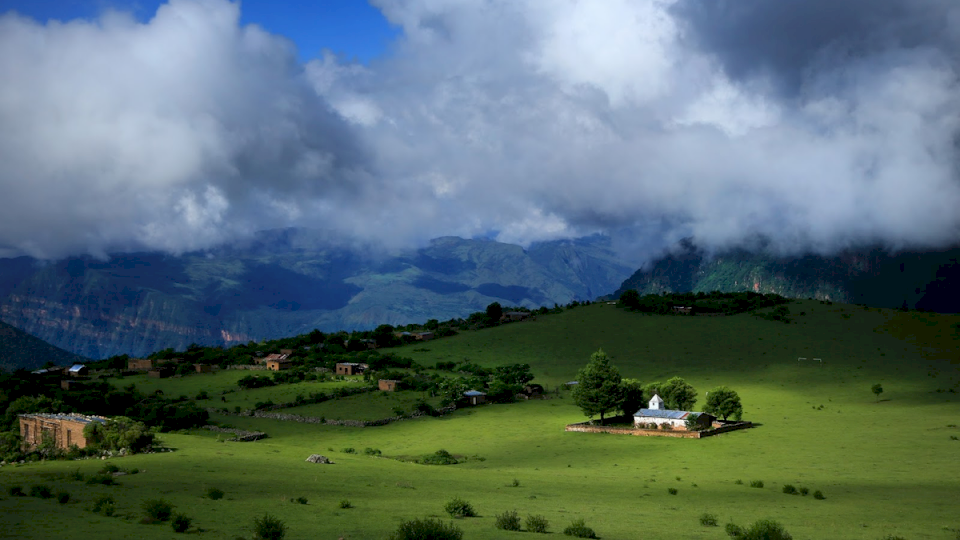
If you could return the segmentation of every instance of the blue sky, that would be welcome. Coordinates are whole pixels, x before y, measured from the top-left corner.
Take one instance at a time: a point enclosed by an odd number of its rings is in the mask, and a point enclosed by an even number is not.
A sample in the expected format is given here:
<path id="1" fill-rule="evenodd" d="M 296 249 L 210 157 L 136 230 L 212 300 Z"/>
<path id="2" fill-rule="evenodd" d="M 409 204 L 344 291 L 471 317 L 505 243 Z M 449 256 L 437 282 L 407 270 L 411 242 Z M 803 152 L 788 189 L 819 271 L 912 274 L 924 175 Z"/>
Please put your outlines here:
<path id="1" fill-rule="evenodd" d="M 243 0 L 241 4 L 241 24 L 257 24 L 272 33 L 283 35 L 296 43 L 301 61 L 307 61 L 318 56 L 323 49 L 329 49 L 346 61 L 358 61 L 365 64 L 386 52 L 390 43 L 399 35 L 399 29 L 389 24 L 379 10 L 362 0 Z M 44 23 L 51 20 L 96 19 L 103 10 L 111 9 L 131 13 L 141 22 L 147 22 L 163 2 L 159 0 L 0 0 L 0 14 L 13 10 Z"/>

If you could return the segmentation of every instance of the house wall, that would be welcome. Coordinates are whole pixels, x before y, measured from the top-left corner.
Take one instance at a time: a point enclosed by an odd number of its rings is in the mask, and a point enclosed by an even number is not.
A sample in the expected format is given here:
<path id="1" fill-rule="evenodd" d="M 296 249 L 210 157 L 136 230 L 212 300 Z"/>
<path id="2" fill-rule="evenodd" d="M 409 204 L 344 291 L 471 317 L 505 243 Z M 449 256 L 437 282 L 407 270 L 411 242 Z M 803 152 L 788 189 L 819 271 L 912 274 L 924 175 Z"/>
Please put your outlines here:
<path id="1" fill-rule="evenodd" d="M 342 364 L 336 364 L 336 374 L 341 375 L 355 375 L 355 370 L 357 366 Z"/>
<path id="2" fill-rule="evenodd" d="M 391 391 L 391 392 L 396 390 L 396 386 L 398 381 L 394 380 L 382 380 L 382 379 L 378 381 L 378 386 L 379 390 L 384 391 Z"/>
<path id="3" fill-rule="evenodd" d="M 681 419 L 673 419 L 654 417 L 640 417 L 634 416 L 634 425 L 639 426 L 642 424 L 648 424 L 653 423 L 659 425 L 668 424 L 677 429 L 686 429 L 685 424 L 686 426 L 685 420 Z"/>
<path id="4" fill-rule="evenodd" d="M 38 417 L 20 417 L 20 433 L 25 447 L 32 450 L 42 443 L 45 437 L 53 437 L 57 448 L 67 450 L 72 444 L 82 448 L 87 447 L 87 441 L 83 435 L 83 429 L 86 423 L 69 420 Z"/>
<path id="5" fill-rule="evenodd" d="M 129 359 L 128 362 L 128 370 L 151 370 L 154 366 L 154 361 L 149 359 Z"/>
<path id="6" fill-rule="evenodd" d="M 286 370 L 291 368 L 292 366 L 290 362 L 282 362 L 280 361 L 272 360 L 267 362 L 267 369 L 275 371 Z"/>

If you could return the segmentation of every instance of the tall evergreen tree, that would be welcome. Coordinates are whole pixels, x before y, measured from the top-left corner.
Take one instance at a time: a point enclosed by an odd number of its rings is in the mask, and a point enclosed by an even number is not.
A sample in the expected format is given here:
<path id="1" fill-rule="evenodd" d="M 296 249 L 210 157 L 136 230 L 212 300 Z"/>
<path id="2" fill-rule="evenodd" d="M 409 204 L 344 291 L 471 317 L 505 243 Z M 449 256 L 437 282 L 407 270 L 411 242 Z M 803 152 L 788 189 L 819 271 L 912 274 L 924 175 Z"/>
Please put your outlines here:
<path id="1" fill-rule="evenodd" d="M 573 400 L 589 418 L 599 414 L 602 425 L 606 413 L 613 410 L 617 410 L 622 404 L 622 397 L 621 376 L 616 367 L 610 365 L 607 355 L 601 349 L 591 355 L 591 360 L 586 366 L 578 371 L 577 379 L 578 383 L 573 392 Z"/>

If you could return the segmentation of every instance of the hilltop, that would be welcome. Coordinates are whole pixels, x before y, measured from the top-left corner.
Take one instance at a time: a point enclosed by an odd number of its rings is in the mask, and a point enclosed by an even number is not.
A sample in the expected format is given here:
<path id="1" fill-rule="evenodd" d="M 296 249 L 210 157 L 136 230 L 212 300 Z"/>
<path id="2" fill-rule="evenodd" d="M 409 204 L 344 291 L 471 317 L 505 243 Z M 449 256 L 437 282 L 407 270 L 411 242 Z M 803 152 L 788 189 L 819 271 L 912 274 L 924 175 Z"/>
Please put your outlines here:
<path id="1" fill-rule="evenodd" d="M 5 323 L 0 322 L 0 369 L 11 371 L 20 368 L 31 370 L 39 368 L 48 363 L 60 366 L 64 366 L 87 360 L 80 356 L 61 349 Z"/>

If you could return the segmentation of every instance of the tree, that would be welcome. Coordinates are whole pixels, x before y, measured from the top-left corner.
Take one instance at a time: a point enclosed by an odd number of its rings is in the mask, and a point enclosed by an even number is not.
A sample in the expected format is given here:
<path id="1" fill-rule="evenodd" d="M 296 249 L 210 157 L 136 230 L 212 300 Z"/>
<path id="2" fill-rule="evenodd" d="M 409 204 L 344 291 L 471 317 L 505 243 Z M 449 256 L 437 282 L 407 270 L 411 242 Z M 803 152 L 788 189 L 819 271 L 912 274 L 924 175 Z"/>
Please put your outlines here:
<path id="1" fill-rule="evenodd" d="M 665 382 L 660 389 L 660 397 L 664 400 L 666 408 L 672 410 L 690 410 L 697 401 L 697 395 L 696 390 L 683 379 L 679 377 L 673 377 Z"/>
<path id="2" fill-rule="evenodd" d="M 572 396 L 576 404 L 583 410 L 584 414 L 591 418 L 595 415 L 599 414 L 602 425 L 605 414 L 610 411 L 615 410 L 622 405 L 622 398 L 621 377 L 618 370 L 610 364 L 607 355 L 601 349 L 591 355 L 591 360 L 586 366 L 578 371 L 577 379 L 578 383 L 574 388 Z"/>
<path id="3" fill-rule="evenodd" d="M 687 416 L 685 422 L 685 426 L 688 431 L 695 431 L 699 430 L 699 414 L 694 413 Z"/>
<path id="4" fill-rule="evenodd" d="M 534 379 L 534 377 L 530 370 L 530 364 L 516 364 L 499 366 L 494 369 L 494 378 L 506 384 L 522 386 Z"/>
<path id="5" fill-rule="evenodd" d="M 490 324 L 494 324 L 498 322 L 502 316 L 503 312 L 502 305 L 498 302 L 493 302 L 486 307 L 486 318 Z"/>
<path id="6" fill-rule="evenodd" d="M 712 389 L 708 394 L 706 404 L 703 411 L 726 420 L 731 416 L 736 420 L 740 420 L 742 416 L 742 407 L 740 398 L 735 391 L 725 386 L 722 386 Z"/>
<path id="7" fill-rule="evenodd" d="M 621 380 L 622 400 L 620 410 L 624 416 L 632 416 L 641 408 L 645 405 L 643 385 L 637 379 L 627 379 L 625 378 Z"/>
<path id="8" fill-rule="evenodd" d="M 640 306 L 640 295 L 635 289 L 629 289 L 631 290 L 624 291 L 619 298 L 619 304 L 623 307 L 629 310 L 637 310 Z"/>
<path id="9" fill-rule="evenodd" d="M 874 394 L 875 394 L 877 402 L 879 401 L 879 396 L 883 391 L 882 385 L 878 383 L 874 385 L 873 385 L 871 389 Z"/>

